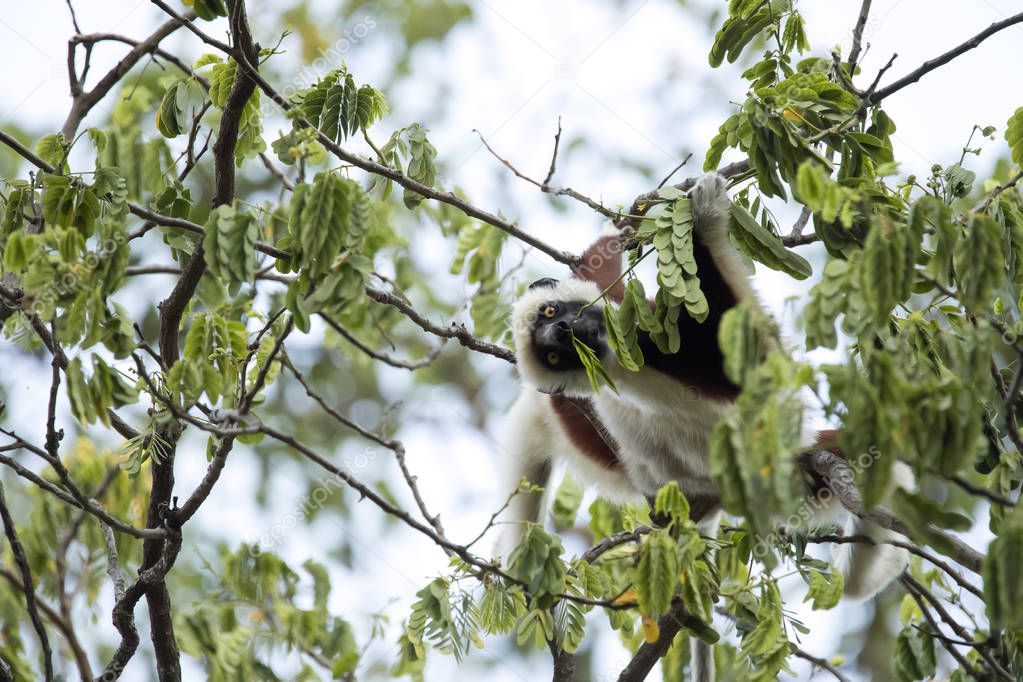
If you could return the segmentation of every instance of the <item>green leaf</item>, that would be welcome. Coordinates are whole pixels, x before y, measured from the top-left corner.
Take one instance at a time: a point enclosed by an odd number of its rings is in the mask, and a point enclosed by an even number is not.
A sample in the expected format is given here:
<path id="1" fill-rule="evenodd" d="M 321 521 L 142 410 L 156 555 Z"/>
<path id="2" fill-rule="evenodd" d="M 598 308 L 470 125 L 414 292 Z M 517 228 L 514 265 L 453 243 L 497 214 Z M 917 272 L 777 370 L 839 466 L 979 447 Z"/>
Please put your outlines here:
<path id="1" fill-rule="evenodd" d="M 611 347 L 615 352 L 619 364 L 625 369 L 631 371 L 638 371 L 643 364 L 644 360 L 638 337 L 639 323 L 637 317 L 635 298 L 627 293 L 620 306 L 616 308 L 606 301 L 603 309 L 603 313 L 608 342 Z M 649 311 L 645 299 L 642 305 Z"/>
<path id="2" fill-rule="evenodd" d="M 919 631 L 910 627 L 905 627 L 899 633 L 895 642 L 895 667 L 900 679 L 907 682 L 915 680 L 931 679 L 936 671 L 936 661 L 934 647 L 934 638 L 927 633 Z"/>
<path id="3" fill-rule="evenodd" d="M 732 229 L 740 231 L 748 238 L 743 243 L 750 246 L 750 256 L 772 269 L 781 271 L 799 280 L 808 278 L 812 273 L 812 266 L 804 258 L 785 248 L 780 239 L 762 226 L 747 209 L 733 202 L 732 207 Z"/>
<path id="4" fill-rule="evenodd" d="M 661 488 L 656 495 L 654 506 L 654 512 L 667 517 L 675 524 L 688 520 L 690 509 L 688 501 L 676 482 L 672 481 Z"/>
<path id="5" fill-rule="evenodd" d="M 968 310 L 980 312 L 989 308 L 995 289 L 1003 284 L 1006 276 L 1004 255 L 1002 251 L 1003 231 L 998 223 L 985 214 L 978 214 L 973 216 L 963 238 L 959 242 L 956 250 L 955 259 L 961 289 L 959 297 L 963 304 Z"/>
<path id="6" fill-rule="evenodd" d="M 902 488 L 897 488 L 893 494 L 893 510 L 895 514 L 909 525 L 930 525 L 962 532 L 970 529 L 974 523 L 970 517 L 960 513 L 948 510 L 942 505 L 921 494 L 908 491 Z"/>
<path id="7" fill-rule="evenodd" d="M 893 307 L 902 302 L 910 296 L 915 277 L 915 259 L 920 246 L 922 235 L 910 230 L 907 225 L 899 225 L 886 215 L 875 215 L 871 221 L 871 230 L 864 246 L 859 269 L 859 285 L 864 294 L 864 299 L 873 314 L 874 323 L 879 327 L 885 324 Z"/>
<path id="8" fill-rule="evenodd" d="M 75 358 L 69 362 L 65 371 L 67 390 L 72 413 L 82 424 L 92 424 L 97 417 L 88 385 L 83 372 L 80 358 Z"/>
<path id="9" fill-rule="evenodd" d="M 184 91 L 182 85 L 186 79 L 179 79 L 167 88 L 156 113 L 156 125 L 158 130 L 164 137 L 171 138 L 177 137 L 187 131 L 190 124 L 190 120 L 184 108 L 179 105 L 179 91 Z"/>
<path id="10" fill-rule="evenodd" d="M 522 541 L 509 556 L 509 574 L 527 584 L 529 592 L 534 599 L 553 596 L 565 590 L 565 566 L 561 558 L 563 548 L 560 539 L 546 533 L 540 526 L 528 523 L 526 532 Z"/>
<path id="11" fill-rule="evenodd" d="M 594 350 L 573 335 L 572 339 L 573 347 L 581 361 L 587 374 L 591 387 L 595 392 L 599 392 L 601 386 L 606 385 L 617 394 L 617 389 L 612 379 L 603 366 L 600 360 Z"/>
<path id="12" fill-rule="evenodd" d="M 722 316 L 718 332 L 718 342 L 724 357 L 724 370 L 727 377 L 738 386 L 742 386 L 748 377 L 763 360 L 766 355 L 771 334 L 770 320 L 757 306 L 744 302 L 731 308 Z"/>
<path id="13" fill-rule="evenodd" d="M 807 350 L 819 347 L 835 349 L 837 342 L 837 335 L 835 327 L 836 320 L 847 304 L 849 263 L 845 260 L 830 258 L 824 267 L 821 281 L 810 289 L 810 300 L 804 312 L 806 327 L 806 340 Z"/>
<path id="14" fill-rule="evenodd" d="M 331 71 L 312 87 L 297 94 L 295 99 L 300 103 L 299 111 L 309 122 L 333 142 L 339 143 L 360 131 L 365 131 L 389 110 L 386 99 L 380 91 L 366 84 L 356 88 L 353 76 L 343 68 Z"/>
<path id="15" fill-rule="evenodd" d="M 1023 167 L 1023 107 L 1019 107 L 1008 120 L 1004 135 L 1010 149 L 1012 161 L 1019 167 Z"/>
<path id="16" fill-rule="evenodd" d="M 809 588 L 804 601 L 812 601 L 812 609 L 817 610 L 827 610 L 836 606 L 841 598 L 844 587 L 844 578 L 841 572 L 833 567 L 827 574 L 812 568 L 808 573 L 807 577 Z"/>
<path id="17" fill-rule="evenodd" d="M 556 490 L 551 510 L 556 526 L 563 529 L 573 527 L 582 499 L 583 489 L 574 481 L 570 475 L 566 474 Z"/>
<path id="18" fill-rule="evenodd" d="M 59 170 L 66 168 L 66 157 L 69 146 L 62 133 L 56 133 L 43 136 L 35 145 L 34 151 L 38 157 Z"/>
<path id="19" fill-rule="evenodd" d="M 526 602 L 523 593 L 517 590 L 512 591 L 495 581 L 485 583 L 483 595 L 479 604 L 479 622 L 484 631 L 490 634 L 508 634 L 515 626 L 517 621 L 526 611 Z"/>
<path id="20" fill-rule="evenodd" d="M 990 543 L 983 567 L 984 597 L 987 609 L 987 615 L 992 627 L 1000 629 L 1016 629 L 1023 628 L 1023 583 L 1019 578 L 1020 567 L 1023 563 L 1023 526 L 1018 520 L 1003 527 L 999 535 Z"/>
<path id="21" fill-rule="evenodd" d="M 191 5 L 199 18 L 209 21 L 216 19 L 218 17 L 223 17 L 227 16 L 227 9 L 224 0 L 185 0 L 185 5 Z"/>
<path id="22" fill-rule="evenodd" d="M 668 612 L 678 584 L 678 562 L 674 543 L 665 529 L 653 529 L 642 546 L 639 562 L 636 568 L 634 581 L 638 596 L 639 611 L 644 615 L 655 618 Z"/>
<path id="23" fill-rule="evenodd" d="M 205 227 L 203 247 L 207 264 L 212 275 L 228 286 L 253 283 L 255 271 L 255 245 L 259 235 L 259 226 L 254 216 L 231 205 L 221 205 L 211 211 Z"/>
<path id="24" fill-rule="evenodd" d="M 735 13 L 737 3 L 733 2 L 729 17 L 724 22 L 721 29 L 716 34 L 712 48 L 709 54 L 709 62 L 712 67 L 719 67 L 726 58 L 729 63 L 736 61 L 744 48 L 773 23 L 775 13 L 767 2 L 759 3 L 758 9 L 750 13 Z"/>

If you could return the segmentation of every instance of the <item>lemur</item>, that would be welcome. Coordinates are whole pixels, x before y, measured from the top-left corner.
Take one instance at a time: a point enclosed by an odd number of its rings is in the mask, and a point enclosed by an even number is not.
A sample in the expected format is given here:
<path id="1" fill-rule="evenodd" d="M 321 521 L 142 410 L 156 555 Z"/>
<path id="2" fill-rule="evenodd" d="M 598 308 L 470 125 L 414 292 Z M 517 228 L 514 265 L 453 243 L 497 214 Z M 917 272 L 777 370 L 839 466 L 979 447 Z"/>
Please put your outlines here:
<path id="1" fill-rule="evenodd" d="M 547 483 L 553 458 L 564 458 L 572 475 L 596 487 L 599 494 L 615 502 L 649 500 L 666 483 L 676 481 L 690 502 L 691 516 L 705 534 L 714 534 L 720 517 L 718 494 L 709 472 L 709 437 L 716 422 L 731 411 L 741 388 L 726 377 L 717 333 L 723 314 L 741 302 L 759 306 L 749 282 L 746 269 L 729 236 L 730 208 L 723 177 L 715 173 L 702 176 L 689 193 L 694 221 L 693 253 L 702 290 L 710 310 L 702 323 L 682 312 L 678 321 L 681 350 L 665 355 L 642 330 L 638 336 L 645 362 L 637 373 L 619 366 L 604 330 L 602 292 L 615 304 L 621 302 L 622 239 L 614 230 L 606 232 L 584 253 L 570 280 L 543 279 L 534 282 L 514 305 L 511 320 L 522 389 L 507 419 L 506 439 L 519 475 L 540 486 Z M 841 544 L 835 554 L 846 575 L 845 595 L 854 598 L 870 598 L 906 568 L 908 552 L 882 542 L 896 535 L 871 523 L 849 517 L 835 499 L 814 521 L 818 526 L 846 522 L 846 531 L 874 538 L 876 545 Z M 594 392 L 572 342 L 573 336 L 593 349 L 618 389 Z M 519 520 L 540 520 L 540 499 L 535 495 L 520 495 L 514 512 Z M 914 483 L 908 466 L 896 466 L 895 485 L 910 488 Z M 833 433 L 822 432 L 825 446 L 834 448 Z M 805 445 L 814 445 L 812 434 Z"/>

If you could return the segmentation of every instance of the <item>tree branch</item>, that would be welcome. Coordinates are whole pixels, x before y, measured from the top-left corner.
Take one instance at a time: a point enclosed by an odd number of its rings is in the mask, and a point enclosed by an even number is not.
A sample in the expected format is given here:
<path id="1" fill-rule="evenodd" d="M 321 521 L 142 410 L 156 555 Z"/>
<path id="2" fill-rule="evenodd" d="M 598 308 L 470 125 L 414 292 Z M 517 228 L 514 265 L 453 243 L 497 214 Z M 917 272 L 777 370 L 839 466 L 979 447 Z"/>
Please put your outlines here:
<path id="1" fill-rule="evenodd" d="M 691 625 L 703 625 L 700 621 L 686 612 L 684 605 L 680 599 L 676 598 L 670 611 L 659 619 L 658 623 L 659 629 L 658 639 L 652 643 L 644 642 L 618 677 L 618 682 L 644 682 L 654 666 L 669 650 L 675 637 L 683 627 L 687 627 Z"/>
<path id="2" fill-rule="evenodd" d="M 889 510 L 879 507 L 866 511 L 863 507 L 859 491 L 855 486 L 854 477 L 844 458 L 828 450 L 812 450 L 802 454 L 800 459 L 802 466 L 813 472 L 823 479 L 845 509 L 859 518 L 869 521 L 879 526 L 909 536 L 913 534 L 902 521 L 893 516 Z M 961 565 L 979 575 L 983 561 L 983 556 L 960 540 L 939 528 L 931 527 L 931 532 L 943 536 L 944 540 L 953 548 L 953 559 Z"/>
<path id="3" fill-rule="evenodd" d="M 443 348 L 446 339 L 428 352 L 422 359 L 415 361 L 397 359 L 386 353 L 377 351 L 369 347 L 341 325 L 338 321 L 329 315 L 321 312 L 319 316 L 337 333 L 363 353 L 369 357 L 394 367 L 413 371 L 428 366 L 433 363 Z"/>
<path id="4" fill-rule="evenodd" d="M 142 57 L 155 51 L 161 41 L 180 27 L 179 21 L 171 20 L 163 24 L 147 39 L 135 45 L 97 84 L 92 90 L 85 92 L 81 90 L 81 82 L 76 78 L 74 68 L 74 52 L 80 41 L 72 38 L 68 44 L 69 80 L 71 81 L 72 107 L 62 127 L 62 133 L 67 141 L 73 139 L 81 122 L 89 112 L 123 77 Z M 195 17 L 190 12 L 189 17 Z M 92 43 L 86 43 L 87 48 Z"/>
<path id="5" fill-rule="evenodd" d="M 918 81 L 925 75 L 949 62 L 968 51 L 974 49 L 989 37 L 1011 26 L 1023 22 L 1023 13 L 1018 13 L 1001 21 L 993 23 L 987 28 L 968 40 L 936 58 L 926 61 L 919 67 L 909 74 L 885 87 L 874 92 L 868 99 L 868 103 L 872 105 L 878 103 L 892 94 Z"/>
<path id="6" fill-rule="evenodd" d="M 412 307 L 407 301 L 395 294 L 367 286 L 366 292 L 369 297 L 377 302 L 392 306 L 400 311 L 411 321 L 425 331 L 442 338 L 454 338 L 463 346 L 473 350 L 493 356 L 514 364 L 515 360 L 514 352 L 504 347 L 487 343 L 476 338 L 462 325 L 454 322 L 447 326 L 440 326 L 432 323 Z"/>
<path id="7" fill-rule="evenodd" d="M 863 0 L 861 6 L 860 11 L 853 32 L 852 43 L 847 62 L 850 74 L 850 77 L 854 74 L 861 51 L 861 43 L 863 34 L 869 15 L 871 4 L 871 0 Z"/>

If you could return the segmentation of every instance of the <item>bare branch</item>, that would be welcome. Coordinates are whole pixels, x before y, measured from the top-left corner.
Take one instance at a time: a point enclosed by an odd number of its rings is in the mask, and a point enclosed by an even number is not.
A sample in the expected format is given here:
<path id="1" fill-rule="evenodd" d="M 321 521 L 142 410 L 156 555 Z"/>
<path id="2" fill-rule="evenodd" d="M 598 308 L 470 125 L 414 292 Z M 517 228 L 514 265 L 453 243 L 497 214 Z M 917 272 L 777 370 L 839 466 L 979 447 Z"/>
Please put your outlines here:
<path id="1" fill-rule="evenodd" d="M 979 205 L 970 211 L 973 213 L 983 213 L 1001 193 L 1014 188 L 1023 180 L 1023 170 L 1010 177 L 1006 182 L 999 185 L 990 193 L 985 198 Z M 1017 386 L 1017 392 L 1019 387 Z"/>
<path id="2" fill-rule="evenodd" d="M 844 508 L 859 518 L 864 519 L 882 527 L 909 536 L 913 534 L 902 521 L 893 516 L 891 512 L 881 507 L 876 507 L 868 512 L 864 510 L 859 491 L 855 485 L 853 476 L 844 458 L 837 454 L 826 450 L 814 450 L 803 453 L 800 458 L 801 465 L 820 476 L 826 483 Z M 953 550 L 953 557 L 956 562 L 975 573 L 980 575 L 983 556 L 958 538 L 936 527 L 931 527 L 930 531 L 941 536 Z"/>
<path id="3" fill-rule="evenodd" d="M 979 598 L 983 600 L 983 594 L 981 590 L 968 581 L 955 569 L 947 562 L 931 552 L 912 543 L 891 538 L 882 543 L 902 548 L 926 560 L 944 572 L 950 577 L 962 588 Z M 807 542 L 818 543 L 847 544 L 857 543 L 866 544 L 876 544 L 876 540 L 864 535 L 837 535 L 827 534 L 807 538 Z"/>
<path id="4" fill-rule="evenodd" d="M 545 193 L 557 196 L 567 196 L 584 204 L 596 212 L 608 218 L 619 219 L 623 217 L 621 213 L 607 208 L 600 203 L 570 188 L 555 188 L 550 186 L 547 181 L 541 182 L 530 177 L 519 171 L 511 162 L 497 154 L 478 130 L 474 130 L 479 137 L 481 142 L 488 151 L 492 155 L 516 176 L 534 185 Z M 556 139 L 560 137 L 560 126 Z"/>
<path id="5" fill-rule="evenodd" d="M 921 591 L 914 585 L 915 581 L 910 582 L 908 575 L 903 575 L 902 582 L 916 602 L 934 634 L 942 644 L 946 650 L 968 674 L 979 682 L 988 678 L 982 671 L 971 665 L 961 652 L 945 638 L 941 635 L 941 631 L 926 602 Z"/>
<path id="6" fill-rule="evenodd" d="M 185 502 L 177 509 L 173 511 L 173 521 L 179 527 L 189 520 L 198 510 L 210 495 L 224 468 L 226 460 L 232 449 L 235 439 L 231 435 L 220 439 L 216 449 L 203 478 Z"/>
<path id="7" fill-rule="evenodd" d="M 141 529 L 130 525 L 112 516 L 94 500 L 89 500 L 87 506 L 83 506 L 75 497 L 42 478 L 13 459 L 5 455 L 0 454 L 0 463 L 9 467 L 18 475 L 34 484 L 42 490 L 60 499 L 65 503 L 78 509 L 86 511 L 111 526 L 118 531 L 139 539 L 159 539 L 165 536 L 163 529 L 153 528 Z M 24 445 L 23 441 L 19 442 L 18 446 Z"/>
<path id="8" fill-rule="evenodd" d="M 983 498 L 992 503 L 1008 507 L 1012 507 L 1016 506 L 1016 501 L 988 489 L 982 486 L 978 486 L 961 476 L 955 475 L 944 477 L 970 494 Z"/>
<path id="9" fill-rule="evenodd" d="M 433 528 L 439 536 L 444 537 L 445 532 L 438 515 L 431 515 L 419 490 L 416 477 L 412 475 L 406 464 L 404 445 L 400 441 L 387 439 L 383 436 L 372 432 L 344 416 L 334 408 L 330 406 L 324 398 L 314 391 L 306 378 L 294 365 L 289 358 L 285 358 L 284 364 L 295 377 L 305 390 L 307 395 L 311 398 L 329 415 L 343 425 L 355 431 L 361 436 L 390 450 L 394 453 L 398 464 L 404 478 L 423 517 Z M 472 541 L 466 548 L 473 545 Z"/>
<path id="10" fill-rule="evenodd" d="M 136 47 L 142 45 L 145 41 L 139 41 L 116 33 L 92 33 L 90 34 L 79 34 L 72 37 L 69 42 L 82 45 L 87 47 L 100 42 L 117 42 Z M 155 45 L 148 52 L 175 66 L 186 75 L 195 75 L 189 65 L 175 55 Z M 205 83 L 205 79 L 200 76 L 196 76 L 200 81 Z"/>
<path id="11" fill-rule="evenodd" d="M 830 673 L 834 678 L 840 682 L 850 682 L 849 678 L 844 675 L 833 665 L 826 659 L 812 655 L 802 649 L 797 647 L 793 652 L 796 657 L 801 658 L 809 662 L 814 666 Z"/>
<path id="12" fill-rule="evenodd" d="M 870 105 L 876 104 L 896 92 L 918 81 L 925 75 L 949 62 L 968 51 L 974 49 L 989 37 L 1013 25 L 1023 22 L 1023 11 L 993 24 L 970 39 L 941 55 L 925 62 L 919 67 L 909 74 L 889 85 L 874 92 L 868 99 Z"/>
<path id="13" fill-rule="evenodd" d="M 69 43 L 69 64 L 72 69 L 69 75 L 72 85 L 72 107 L 62 127 L 62 133 L 65 139 L 70 140 L 74 137 L 82 120 L 97 103 L 104 98 L 107 94 L 142 57 L 153 52 L 161 41 L 180 27 L 179 21 L 173 20 L 164 23 L 147 39 L 135 45 L 97 84 L 92 90 L 86 92 L 81 90 L 81 84 L 74 75 L 74 51 L 79 43 L 73 39 Z"/>
<path id="14" fill-rule="evenodd" d="M 116 543 L 112 530 L 108 525 L 101 523 L 101 528 L 104 538 L 107 556 L 107 566 L 106 571 L 111 580 L 114 589 L 115 601 L 119 601 L 123 598 L 125 591 L 124 577 L 120 567 Z"/>
<path id="15" fill-rule="evenodd" d="M 656 188 L 658 189 L 662 188 L 679 170 L 685 166 L 692 157 L 692 153 L 689 153 L 683 158 L 681 162 L 670 171 L 661 181 Z"/>
<path id="16" fill-rule="evenodd" d="M 632 542 L 638 542 L 643 535 L 649 533 L 651 529 L 648 526 L 640 525 L 635 527 L 633 531 L 622 531 L 606 537 L 591 547 L 582 554 L 580 558 L 588 563 L 592 563 L 605 553 L 618 546 Z"/>
<path id="17" fill-rule="evenodd" d="M 155 590 L 166 591 L 164 579 L 176 559 L 181 547 L 181 534 L 176 532 L 170 532 L 166 542 L 162 543 L 162 550 L 159 558 L 152 566 L 142 569 L 136 581 L 126 589 L 123 596 L 115 604 L 112 614 L 113 624 L 121 636 L 121 640 L 110 661 L 95 682 L 112 682 L 119 679 L 129 661 L 133 657 L 139 643 L 139 636 L 134 621 L 134 608 L 143 596 L 147 596 Z M 158 672 L 163 679 L 173 672 L 160 664 L 158 657 Z M 176 642 L 171 643 L 176 651 Z M 154 601 L 150 598 L 150 609 Z"/>
<path id="18" fill-rule="evenodd" d="M 561 122 L 561 118 L 559 115 L 558 120 L 558 125 L 554 140 L 553 150 L 550 164 L 547 175 L 546 175 L 543 183 L 545 186 L 549 185 L 556 171 L 556 165 L 562 131 Z"/>
<path id="19" fill-rule="evenodd" d="M 860 11 L 853 32 L 852 43 L 847 63 L 849 68 L 850 76 L 854 74 L 861 52 L 863 34 L 869 15 L 871 4 L 871 0 L 862 0 Z"/>
<path id="20" fill-rule="evenodd" d="M 73 8 L 72 0 L 66 0 L 67 5 L 71 16 L 72 24 L 76 34 L 81 34 L 81 30 L 78 22 L 74 7 Z"/>
<path id="21" fill-rule="evenodd" d="M 369 297 L 376 301 L 396 308 L 423 330 L 442 338 L 454 338 L 463 346 L 476 351 L 488 354 L 514 364 L 515 360 L 514 352 L 506 348 L 484 342 L 476 338 L 462 324 L 452 323 L 447 326 L 440 326 L 432 323 L 416 310 L 406 301 L 395 294 L 381 290 L 367 287 L 366 292 Z"/>
<path id="22" fill-rule="evenodd" d="M 337 333 L 366 355 L 372 358 L 394 367 L 413 371 L 428 366 L 433 363 L 443 348 L 446 339 L 428 352 L 422 359 L 415 361 L 397 359 L 385 353 L 373 349 L 369 347 L 341 325 L 337 320 L 325 313 L 320 313 L 320 317 Z"/>

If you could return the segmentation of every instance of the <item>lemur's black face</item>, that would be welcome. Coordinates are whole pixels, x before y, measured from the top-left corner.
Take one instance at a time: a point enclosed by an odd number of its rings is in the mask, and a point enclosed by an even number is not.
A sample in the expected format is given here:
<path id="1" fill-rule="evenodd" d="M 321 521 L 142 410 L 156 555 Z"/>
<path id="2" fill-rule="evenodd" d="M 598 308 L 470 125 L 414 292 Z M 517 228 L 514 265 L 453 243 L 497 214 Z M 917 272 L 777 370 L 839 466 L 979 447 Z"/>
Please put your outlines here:
<path id="1" fill-rule="evenodd" d="M 539 303 L 532 326 L 533 352 L 539 363 L 549 370 L 557 372 L 583 370 L 583 365 L 572 343 L 573 336 L 594 350 L 598 356 L 603 356 L 606 348 L 606 334 L 601 309 L 587 301 L 561 301 L 553 299 Z M 545 277 L 529 286 L 530 290 L 542 287 L 554 289 L 558 281 Z"/>

